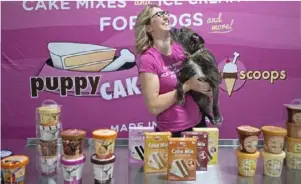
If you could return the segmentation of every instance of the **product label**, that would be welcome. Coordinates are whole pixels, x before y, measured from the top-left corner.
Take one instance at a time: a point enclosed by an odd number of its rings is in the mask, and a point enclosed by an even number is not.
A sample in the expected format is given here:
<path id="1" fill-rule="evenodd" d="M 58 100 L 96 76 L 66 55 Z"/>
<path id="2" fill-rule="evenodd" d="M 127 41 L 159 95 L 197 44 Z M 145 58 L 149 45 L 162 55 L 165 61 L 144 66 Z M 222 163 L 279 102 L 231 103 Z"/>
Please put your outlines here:
<path id="1" fill-rule="evenodd" d="M 300 170 L 301 168 L 301 158 L 296 158 L 292 157 L 294 158 L 290 157 L 292 158 L 287 158 L 287 164 L 289 168 L 294 169 Z"/>
<path id="2" fill-rule="evenodd" d="M 41 126 L 40 124 L 40 129 L 41 139 L 46 141 L 50 140 L 54 140 L 58 138 L 59 136 L 60 124 L 58 124 L 54 126 Z"/>
<path id="3" fill-rule="evenodd" d="M 182 137 L 187 137 L 196 138 L 197 140 L 197 168 L 196 166 L 197 171 L 206 171 L 207 169 L 208 160 L 212 159 L 208 156 L 210 155 L 211 156 L 209 153 L 208 146 L 208 133 L 206 132 L 182 132 Z"/>
<path id="4" fill-rule="evenodd" d="M 56 172 L 56 171 L 58 167 L 58 157 L 49 158 L 41 157 L 40 159 L 40 163 L 41 169 L 43 173 L 50 174 Z"/>
<path id="5" fill-rule="evenodd" d="M 301 124 L 301 113 L 299 112 L 295 113 L 294 113 L 292 118 L 294 123 L 299 124 Z"/>
<path id="6" fill-rule="evenodd" d="M 197 143 L 196 139 L 192 139 L 196 141 L 187 140 L 189 139 L 184 140 L 180 138 L 174 138 L 171 140 L 169 140 L 168 151 L 168 180 L 179 181 L 184 181 L 195 180 L 196 176 L 196 169 L 197 163 L 195 158 L 197 158 Z"/>
<path id="7" fill-rule="evenodd" d="M 135 128 L 130 127 L 129 134 L 129 152 L 130 162 L 137 163 L 143 163 L 145 155 L 144 156 L 145 148 L 145 135 L 143 135 L 147 132 L 153 132 L 155 128 L 151 127 L 145 127 L 140 129 L 139 127 L 133 127 Z"/>
<path id="8" fill-rule="evenodd" d="M 300 138 L 301 138 L 301 130 L 300 128 L 297 132 L 297 137 Z"/>
<path id="9" fill-rule="evenodd" d="M 284 139 L 283 137 L 273 136 L 272 138 L 271 136 L 268 142 L 268 149 L 273 153 L 281 153 L 283 149 L 284 143 Z"/>
<path id="10" fill-rule="evenodd" d="M 103 158 L 108 158 L 112 156 L 114 152 L 115 144 L 115 139 L 111 139 L 107 140 L 95 140 L 95 148 L 97 155 Z"/>
<path id="11" fill-rule="evenodd" d="M 42 113 L 44 114 L 40 114 L 40 120 L 41 124 L 47 124 L 56 123 L 58 121 L 59 113 Z"/>
<path id="12" fill-rule="evenodd" d="M 250 137 L 246 137 L 244 141 L 244 147 L 246 151 L 251 153 L 256 151 L 257 149 L 258 141 L 258 137 L 256 136 L 248 136 Z"/>
<path id="13" fill-rule="evenodd" d="M 283 162 L 282 162 L 278 160 L 269 160 L 265 163 L 264 167 L 266 172 L 271 176 L 279 176 L 281 174 Z"/>
<path id="14" fill-rule="evenodd" d="M 112 162 L 112 164 L 100 165 L 95 165 L 94 163 L 94 173 L 95 179 L 99 181 L 101 183 L 109 183 L 112 179 L 113 175 L 113 171 L 114 165 Z"/>
<path id="15" fill-rule="evenodd" d="M 301 144 L 295 144 L 294 148 L 294 152 L 297 153 L 301 153 Z"/>
<path id="16" fill-rule="evenodd" d="M 20 167 L 22 168 L 8 169 L 3 169 L 3 173 L 4 183 L 13 183 L 24 184 L 25 168 L 26 167 Z"/>
<path id="17" fill-rule="evenodd" d="M 83 148 L 83 140 L 64 140 L 62 141 L 63 145 L 63 148 L 64 154 L 69 156 L 73 156 L 77 155 L 82 154 Z"/>
<path id="18" fill-rule="evenodd" d="M 256 160 L 251 160 L 246 159 L 242 160 L 239 160 L 239 173 L 244 176 L 254 176 L 255 172 L 256 172 L 257 162 Z"/>
<path id="19" fill-rule="evenodd" d="M 72 182 L 73 181 L 77 181 L 81 179 L 82 177 L 83 168 L 83 164 L 79 164 L 81 165 L 69 166 L 62 166 L 63 174 L 65 182 L 66 181 Z"/>
<path id="20" fill-rule="evenodd" d="M 148 133 L 146 134 L 145 143 L 145 152 L 144 171 L 145 173 L 160 172 L 166 172 L 168 164 L 167 165 L 168 152 L 167 154 L 168 148 L 168 138 L 172 137 L 171 136 L 171 133 L 162 133 L 158 135 L 158 134 L 159 133 L 156 132 L 152 133 Z"/>

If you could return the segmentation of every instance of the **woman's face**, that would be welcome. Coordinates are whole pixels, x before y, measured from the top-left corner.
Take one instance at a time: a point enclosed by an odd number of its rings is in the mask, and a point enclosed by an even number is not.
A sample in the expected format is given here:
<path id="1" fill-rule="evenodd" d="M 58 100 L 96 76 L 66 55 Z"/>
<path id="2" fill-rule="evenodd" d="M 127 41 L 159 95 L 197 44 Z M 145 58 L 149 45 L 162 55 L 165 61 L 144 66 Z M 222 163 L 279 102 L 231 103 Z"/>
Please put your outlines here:
<path id="1" fill-rule="evenodd" d="M 147 31 L 152 34 L 160 34 L 160 33 L 168 31 L 169 32 L 171 28 L 170 27 L 170 21 L 169 17 L 168 12 L 164 11 L 161 9 L 157 7 L 153 7 L 155 8 L 152 8 L 150 17 L 150 22 L 148 26 L 147 27 Z"/>

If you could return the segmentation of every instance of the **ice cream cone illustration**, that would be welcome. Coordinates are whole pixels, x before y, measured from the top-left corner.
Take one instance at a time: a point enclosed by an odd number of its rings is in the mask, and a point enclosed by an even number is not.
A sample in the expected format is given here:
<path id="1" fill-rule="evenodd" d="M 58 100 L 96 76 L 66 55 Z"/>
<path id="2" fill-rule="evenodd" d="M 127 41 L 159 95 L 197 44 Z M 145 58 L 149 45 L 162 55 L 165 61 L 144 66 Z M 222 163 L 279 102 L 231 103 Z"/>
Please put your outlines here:
<path id="1" fill-rule="evenodd" d="M 235 83 L 238 77 L 238 69 L 236 63 L 237 60 L 239 56 L 239 53 L 235 52 L 234 55 L 235 56 L 232 62 L 227 58 L 226 63 L 224 66 L 223 71 L 223 78 L 225 81 L 226 86 L 227 90 L 229 96 L 231 96 L 233 89 L 235 85 Z"/>

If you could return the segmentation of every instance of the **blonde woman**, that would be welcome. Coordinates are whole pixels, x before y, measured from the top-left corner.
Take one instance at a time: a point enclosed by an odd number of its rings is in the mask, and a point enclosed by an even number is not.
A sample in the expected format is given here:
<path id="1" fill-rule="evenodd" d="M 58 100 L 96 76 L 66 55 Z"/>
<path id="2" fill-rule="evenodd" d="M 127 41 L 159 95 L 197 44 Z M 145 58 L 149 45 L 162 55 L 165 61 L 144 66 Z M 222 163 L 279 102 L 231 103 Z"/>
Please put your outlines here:
<path id="1" fill-rule="evenodd" d="M 176 73 L 180 68 L 185 59 L 185 55 L 181 47 L 177 44 L 172 42 L 170 35 L 170 21 L 168 13 L 155 5 L 148 5 L 138 15 L 135 26 L 135 41 L 136 51 L 140 56 L 137 62 L 139 73 L 139 78 L 141 85 L 144 98 L 149 111 L 156 116 L 157 128 L 156 126 L 157 131 L 171 131 L 174 137 L 180 137 L 182 131 L 191 131 L 194 126 L 207 126 L 197 105 L 193 100 L 191 96 L 186 95 L 185 100 L 185 104 L 182 106 L 176 104 L 176 92 L 175 88 L 177 83 Z M 206 94 L 209 90 L 209 84 L 193 78 L 186 82 L 183 87 L 184 92 L 192 90 L 198 91 Z"/>

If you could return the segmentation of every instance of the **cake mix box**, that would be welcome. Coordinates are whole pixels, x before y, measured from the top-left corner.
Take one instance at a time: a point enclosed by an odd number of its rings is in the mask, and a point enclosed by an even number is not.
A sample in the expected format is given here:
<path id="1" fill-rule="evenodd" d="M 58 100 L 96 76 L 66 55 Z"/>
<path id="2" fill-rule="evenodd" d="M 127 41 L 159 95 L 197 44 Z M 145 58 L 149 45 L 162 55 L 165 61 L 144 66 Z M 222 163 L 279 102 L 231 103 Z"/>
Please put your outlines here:
<path id="1" fill-rule="evenodd" d="M 207 132 L 208 134 L 208 159 L 209 157 L 208 165 L 214 165 L 218 164 L 218 160 L 219 140 L 219 129 L 217 128 L 193 128 L 193 131 L 200 132 Z"/>
<path id="2" fill-rule="evenodd" d="M 167 176 L 169 181 L 195 181 L 196 179 L 196 172 L 197 144 L 197 139 L 195 138 L 171 138 L 169 139 L 168 148 L 168 167 Z"/>
<path id="3" fill-rule="evenodd" d="M 147 173 L 154 173 L 165 172 L 167 171 L 168 147 L 168 140 L 171 136 L 171 132 L 146 132 L 145 135 L 145 147 L 144 168 L 144 172 Z"/>
<path id="4" fill-rule="evenodd" d="M 197 139 L 197 157 L 196 164 L 197 162 L 196 169 L 198 171 L 207 171 L 207 166 L 209 158 L 208 149 L 208 133 L 206 132 L 194 132 L 190 131 L 188 132 L 182 132 L 182 137 L 195 138 Z"/>
<path id="5" fill-rule="evenodd" d="M 129 127 L 129 148 L 129 162 L 132 163 L 139 163 L 143 164 L 144 162 L 144 145 L 145 137 L 144 133 L 147 132 L 154 132 L 154 127 Z"/>

